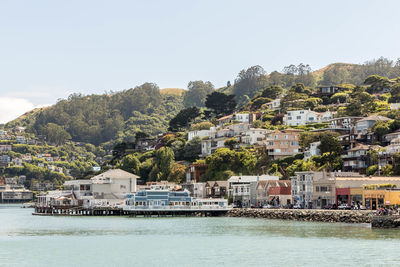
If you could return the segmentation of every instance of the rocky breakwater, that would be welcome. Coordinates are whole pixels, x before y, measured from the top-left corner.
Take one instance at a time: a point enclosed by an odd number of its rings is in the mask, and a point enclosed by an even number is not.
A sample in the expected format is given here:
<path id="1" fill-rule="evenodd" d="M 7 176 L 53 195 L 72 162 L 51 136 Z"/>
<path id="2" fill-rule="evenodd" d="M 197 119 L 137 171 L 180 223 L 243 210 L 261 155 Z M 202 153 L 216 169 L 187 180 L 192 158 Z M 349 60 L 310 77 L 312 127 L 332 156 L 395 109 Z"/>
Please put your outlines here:
<path id="1" fill-rule="evenodd" d="M 400 216 L 396 215 L 392 216 L 375 216 L 372 218 L 371 225 L 374 228 L 396 228 L 400 227 Z"/>
<path id="2" fill-rule="evenodd" d="M 292 209 L 233 209 L 228 212 L 226 216 L 231 217 L 250 217 L 257 218 L 274 219 L 289 220 L 304 221 L 327 222 L 357 223 L 371 223 L 374 212 L 370 211 L 348 210 L 314 210 L 298 209 L 300 210 Z"/>

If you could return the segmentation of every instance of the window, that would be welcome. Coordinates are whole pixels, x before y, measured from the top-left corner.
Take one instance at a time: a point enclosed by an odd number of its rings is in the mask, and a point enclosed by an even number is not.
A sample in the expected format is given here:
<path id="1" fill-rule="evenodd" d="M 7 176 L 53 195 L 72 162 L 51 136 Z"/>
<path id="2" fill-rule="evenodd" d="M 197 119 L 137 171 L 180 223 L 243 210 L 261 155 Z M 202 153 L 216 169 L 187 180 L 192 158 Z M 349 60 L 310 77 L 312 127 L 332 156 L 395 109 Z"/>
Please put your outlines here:
<path id="1" fill-rule="evenodd" d="M 284 139 L 288 139 L 288 135 L 286 135 L 285 134 Z"/>
<path id="2" fill-rule="evenodd" d="M 309 117 L 309 121 L 313 121 L 314 119 L 314 117 Z"/>
<path id="3" fill-rule="evenodd" d="M 304 114 L 304 111 L 300 111 L 300 114 Z"/>
<path id="4" fill-rule="evenodd" d="M 292 117 L 290 116 L 289 115 L 288 120 L 292 120 Z"/>
<path id="5" fill-rule="evenodd" d="M 316 192 L 319 192 L 319 186 L 316 186 Z"/>
<path id="6" fill-rule="evenodd" d="M 302 190 L 305 191 L 305 185 L 303 183 L 302 188 Z"/>
<path id="7" fill-rule="evenodd" d="M 297 116 L 296 119 L 299 120 L 301 119 L 301 116 Z"/>

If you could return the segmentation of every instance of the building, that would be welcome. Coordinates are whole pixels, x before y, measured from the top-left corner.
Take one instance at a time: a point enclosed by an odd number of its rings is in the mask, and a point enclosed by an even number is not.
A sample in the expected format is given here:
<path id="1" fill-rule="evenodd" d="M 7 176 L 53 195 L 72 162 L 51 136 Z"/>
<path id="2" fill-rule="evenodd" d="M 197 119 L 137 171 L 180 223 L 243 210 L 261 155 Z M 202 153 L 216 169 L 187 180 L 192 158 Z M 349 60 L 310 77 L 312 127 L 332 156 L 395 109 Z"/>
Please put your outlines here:
<path id="1" fill-rule="evenodd" d="M 0 152 L 5 152 L 12 151 L 12 145 L 0 145 Z"/>
<path id="2" fill-rule="evenodd" d="M 254 113 L 236 113 L 234 117 L 236 122 L 242 123 L 246 123 L 250 124 L 254 121 L 256 120 L 256 114 Z"/>
<path id="3" fill-rule="evenodd" d="M 207 181 L 204 186 L 205 190 L 205 197 L 208 198 L 222 198 L 226 196 L 227 196 L 228 186 L 228 182 L 226 181 Z"/>
<path id="4" fill-rule="evenodd" d="M 349 149 L 341 156 L 343 160 L 343 170 L 346 171 L 354 171 L 366 174 L 366 170 L 369 165 L 369 159 L 368 152 L 370 149 L 374 149 L 378 150 L 382 147 L 378 146 L 365 145 L 363 144 L 359 143 L 354 147 L 350 149 Z"/>
<path id="5" fill-rule="evenodd" d="M 283 206 L 288 205 L 292 203 L 291 188 L 291 180 L 262 180 L 257 183 L 256 189 L 256 201 L 258 205 L 262 205 L 269 204 L 276 206 Z"/>
<path id="6" fill-rule="evenodd" d="M 313 156 L 317 156 L 322 154 L 321 153 L 319 147 L 321 143 L 320 141 L 316 141 L 318 142 L 314 142 L 310 143 L 308 148 L 305 152 L 304 150 L 304 160 L 308 160 L 309 159 Z"/>
<path id="7" fill-rule="evenodd" d="M 300 153 L 301 148 L 299 144 L 299 136 L 302 130 L 291 129 L 281 130 L 283 131 L 276 130 L 272 131 L 267 134 L 265 143 L 267 152 L 269 156 L 270 156 L 274 159 L 279 159 L 285 157 L 294 155 Z"/>
<path id="8" fill-rule="evenodd" d="M 240 143 L 244 145 L 263 145 L 265 138 L 266 140 L 266 135 L 268 131 L 268 130 L 265 129 L 251 128 L 250 129 L 243 132 L 240 137 Z"/>
<path id="9" fill-rule="evenodd" d="M 335 172 L 331 173 L 321 172 L 306 171 L 304 172 L 296 172 L 296 176 L 291 178 L 291 184 L 293 203 L 298 204 L 305 208 L 322 207 L 329 204 L 333 203 L 332 195 L 335 195 L 335 187 L 329 187 L 330 181 L 324 184 L 324 180 L 327 180 L 331 178 L 338 179 L 337 177 L 362 177 L 359 173 L 343 172 Z M 321 189 L 321 185 L 322 186 L 327 187 Z M 318 187 L 318 193 L 317 190 L 317 185 Z"/>
<path id="10" fill-rule="evenodd" d="M 222 126 L 228 123 L 231 123 L 233 120 L 233 115 L 228 115 L 223 117 L 222 117 L 216 120 L 218 126 Z"/>
<path id="11" fill-rule="evenodd" d="M 388 118 L 387 117 L 375 115 L 371 115 L 371 116 L 366 117 L 357 121 L 355 124 L 355 129 L 357 133 L 365 133 L 372 128 L 374 124 L 378 121 L 388 121 L 392 120 Z"/>
<path id="12" fill-rule="evenodd" d="M 193 183 L 193 191 L 192 196 L 196 198 L 204 198 L 206 194 L 205 182 L 204 184 L 204 182 L 195 182 L 197 183 Z"/>
<path id="13" fill-rule="evenodd" d="M 235 204 L 239 206 L 243 206 L 248 207 L 257 203 L 257 193 L 256 188 L 259 181 L 268 180 L 279 180 L 278 176 L 263 175 L 257 176 L 246 176 L 240 175 L 242 176 L 233 176 L 228 179 L 228 196 L 232 196 L 232 199 Z"/>
<path id="14" fill-rule="evenodd" d="M 208 165 L 207 164 L 193 163 L 186 169 L 186 182 L 188 183 L 195 182 L 199 182 L 201 177 L 206 173 L 208 169 Z"/>
<path id="15" fill-rule="evenodd" d="M 348 133 L 351 129 L 355 127 L 357 121 L 363 119 L 363 117 L 349 116 L 345 116 L 347 117 L 340 117 L 331 119 L 328 121 L 330 129 L 348 131 Z"/>
<path id="16" fill-rule="evenodd" d="M 329 111 L 328 111 L 321 113 L 309 110 L 292 110 L 294 111 L 289 111 L 284 115 L 283 119 L 283 123 L 286 125 L 292 126 L 309 124 L 310 123 L 314 123 L 327 122 L 332 119 L 333 119 L 333 113 Z"/>
<path id="17" fill-rule="evenodd" d="M 367 209 L 375 210 L 381 208 L 388 206 L 400 206 L 400 189 L 394 188 L 390 186 L 381 186 L 377 185 L 371 187 L 365 186 L 362 191 L 362 201 Z"/>
<path id="18" fill-rule="evenodd" d="M 189 131 L 188 136 L 188 141 L 191 141 L 194 137 L 198 137 L 202 139 L 203 138 L 205 137 L 209 137 L 210 133 L 210 130 L 195 130 L 193 131 Z"/>
<path id="19" fill-rule="evenodd" d="M 27 190 L 24 186 L 20 185 L 11 184 L 8 184 L 4 185 L 0 185 L 0 202 L 3 203 L 12 203 L 25 202 L 29 201 L 33 199 L 33 192 L 29 190 Z"/>
<path id="20" fill-rule="evenodd" d="M 321 86 L 316 88 L 319 90 L 312 95 L 320 97 L 326 96 L 330 97 L 336 93 L 344 90 L 344 88 L 337 86 Z"/>
<path id="21" fill-rule="evenodd" d="M 276 99 L 266 104 L 268 108 L 268 109 L 273 110 L 279 110 L 280 108 L 280 99 L 278 99 L 280 98 Z"/>

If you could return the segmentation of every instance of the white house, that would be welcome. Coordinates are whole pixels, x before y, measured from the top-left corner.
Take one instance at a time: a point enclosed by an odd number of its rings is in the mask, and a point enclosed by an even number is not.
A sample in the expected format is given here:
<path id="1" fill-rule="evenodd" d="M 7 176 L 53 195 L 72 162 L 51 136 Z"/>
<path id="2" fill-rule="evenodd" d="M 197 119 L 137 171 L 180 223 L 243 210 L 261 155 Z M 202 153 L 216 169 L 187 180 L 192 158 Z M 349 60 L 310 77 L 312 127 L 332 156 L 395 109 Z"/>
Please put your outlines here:
<path id="1" fill-rule="evenodd" d="M 285 115 L 283 119 L 283 123 L 287 125 L 293 126 L 298 125 L 304 125 L 309 123 L 313 123 L 326 122 L 331 119 L 333 118 L 333 113 L 329 111 L 328 111 L 321 113 L 309 110 L 295 110 L 293 111 L 288 111 Z"/>
<path id="2" fill-rule="evenodd" d="M 304 152 L 304 159 L 307 160 L 313 156 L 316 156 L 321 154 L 320 149 L 318 148 L 321 143 L 322 142 L 318 141 L 316 142 L 310 143 L 309 148 L 305 151 Z"/>
<path id="3" fill-rule="evenodd" d="M 248 145 L 253 145 L 257 144 L 259 145 L 263 145 L 263 141 L 266 139 L 266 135 L 268 131 L 268 130 L 265 129 L 251 128 L 250 129 L 242 133 L 241 138 L 241 143 Z"/>
<path id="4" fill-rule="evenodd" d="M 276 99 L 268 103 L 267 104 L 268 108 L 272 110 L 279 110 L 280 108 L 280 99 L 278 99 L 280 98 Z"/>
<path id="5" fill-rule="evenodd" d="M 203 138 L 209 136 L 210 132 L 210 130 L 198 130 L 194 131 L 189 131 L 188 136 L 188 141 L 192 140 L 193 138 L 197 136 L 201 138 Z"/>

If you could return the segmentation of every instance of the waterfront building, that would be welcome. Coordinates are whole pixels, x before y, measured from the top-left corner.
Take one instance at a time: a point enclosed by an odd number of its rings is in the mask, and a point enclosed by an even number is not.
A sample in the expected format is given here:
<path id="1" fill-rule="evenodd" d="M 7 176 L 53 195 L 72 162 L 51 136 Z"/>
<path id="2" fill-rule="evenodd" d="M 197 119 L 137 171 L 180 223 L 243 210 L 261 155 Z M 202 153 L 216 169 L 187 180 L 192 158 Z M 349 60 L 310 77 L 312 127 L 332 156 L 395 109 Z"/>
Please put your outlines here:
<path id="1" fill-rule="evenodd" d="M 25 188 L 24 186 L 15 184 L 7 184 L 3 185 L 0 185 L 0 202 L 3 203 L 12 203 L 25 202 L 29 201 L 33 199 L 33 192 Z"/>
<path id="2" fill-rule="evenodd" d="M 362 190 L 362 199 L 364 204 L 367 209 L 377 210 L 375 209 L 383 208 L 387 206 L 400 206 L 400 189 L 394 188 L 389 185 L 376 185 L 371 187 L 365 186 Z"/>
<path id="3" fill-rule="evenodd" d="M 188 191 L 154 190 L 142 190 L 132 194 L 128 194 L 123 209 L 126 210 L 144 209 L 153 210 L 186 209 L 220 209 L 222 208 L 227 209 L 227 199 L 204 199 L 192 198 Z"/>
<path id="4" fill-rule="evenodd" d="M 256 188 L 259 181 L 268 180 L 279 180 L 278 176 L 265 175 L 255 176 L 245 176 L 241 175 L 239 176 L 233 176 L 228 179 L 228 195 L 232 197 L 233 202 L 240 206 L 244 206 L 248 207 L 257 203 L 257 193 Z"/>
<path id="5" fill-rule="evenodd" d="M 291 180 L 262 180 L 257 183 L 256 190 L 256 203 L 260 205 L 271 204 L 275 206 L 282 206 L 287 205 L 292 203 L 291 188 Z"/>
<path id="6" fill-rule="evenodd" d="M 226 181 L 207 181 L 205 184 L 205 197 L 208 198 L 222 198 L 226 196 L 227 194 L 227 190 L 228 182 Z"/>

